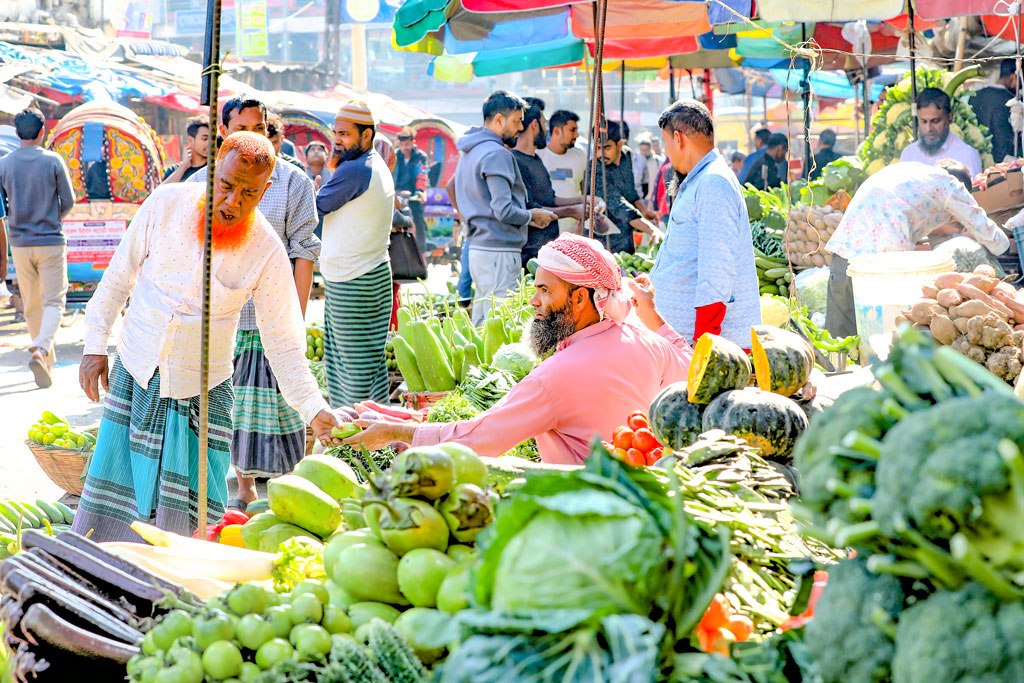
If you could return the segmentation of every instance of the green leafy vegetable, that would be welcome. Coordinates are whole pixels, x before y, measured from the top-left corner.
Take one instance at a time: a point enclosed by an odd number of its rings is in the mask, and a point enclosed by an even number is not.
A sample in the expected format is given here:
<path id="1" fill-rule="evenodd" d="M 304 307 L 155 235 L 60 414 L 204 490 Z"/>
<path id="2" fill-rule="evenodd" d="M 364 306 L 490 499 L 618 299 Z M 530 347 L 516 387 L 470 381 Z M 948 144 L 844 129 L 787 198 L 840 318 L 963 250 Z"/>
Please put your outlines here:
<path id="1" fill-rule="evenodd" d="M 279 592 L 285 592 L 291 590 L 299 582 L 307 578 L 325 578 L 326 575 L 323 568 L 323 547 L 305 543 L 295 538 L 290 538 L 281 544 L 279 553 L 273 564 L 271 573 L 274 583 L 274 588 Z"/>
<path id="2" fill-rule="evenodd" d="M 441 400 L 433 404 L 427 412 L 427 423 L 445 423 L 471 419 L 481 411 L 460 391 L 456 390 L 450 393 Z"/>

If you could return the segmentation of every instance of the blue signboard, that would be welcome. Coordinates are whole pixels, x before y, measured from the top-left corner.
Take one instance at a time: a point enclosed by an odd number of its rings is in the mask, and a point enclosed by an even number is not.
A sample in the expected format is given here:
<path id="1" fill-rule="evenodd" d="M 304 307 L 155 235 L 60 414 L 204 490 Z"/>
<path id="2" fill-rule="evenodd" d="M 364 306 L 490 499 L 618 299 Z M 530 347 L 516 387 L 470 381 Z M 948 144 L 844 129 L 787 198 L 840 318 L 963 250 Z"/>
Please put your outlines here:
<path id="1" fill-rule="evenodd" d="M 206 9 L 182 10 L 175 13 L 175 36 L 191 36 L 204 35 L 206 27 Z M 222 21 L 221 32 L 222 36 L 234 34 L 236 30 L 236 10 L 232 7 L 222 9 Z"/>

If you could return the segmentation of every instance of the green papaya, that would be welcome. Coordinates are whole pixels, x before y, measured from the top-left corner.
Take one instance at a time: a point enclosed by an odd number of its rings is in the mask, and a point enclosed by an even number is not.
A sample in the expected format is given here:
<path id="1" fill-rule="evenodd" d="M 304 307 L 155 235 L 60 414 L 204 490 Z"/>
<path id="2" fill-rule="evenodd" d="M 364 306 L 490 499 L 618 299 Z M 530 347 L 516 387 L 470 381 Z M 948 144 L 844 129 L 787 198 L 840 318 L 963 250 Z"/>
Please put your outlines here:
<path id="1" fill-rule="evenodd" d="M 302 537 L 308 537 L 310 532 L 303 528 L 291 524 L 283 523 L 279 523 L 269 528 L 260 536 L 259 545 L 260 550 L 266 552 L 277 553 L 281 543 L 291 538 Z"/>
<path id="2" fill-rule="evenodd" d="M 297 525 L 322 538 L 328 536 L 338 528 L 342 521 L 341 505 L 308 479 L 293 474 L 278 477 L 269 481 L 267 486 L 269 503 L 272 511 L 282 522 Z"/>
<path id="3" fill-rule="evenodd" d="M 355 498 L 358 494 L 357 476 L 349 465 L 339 458 L 321 454 L 312 454 L 301 459 L 293 470 L 293 474 L 308 480 L 314 484 L 336 501 L 346 498 Z"/>
<path id="4" fill-rule="evenodd" d="M 241 533 L 242 540 L 246 548 L 257 550 L 260 548 L 260 539 L 263 533 L 272 527 L 283 523 L 272 512 L 266 511 L 253 516 L 242 526 Z"/>

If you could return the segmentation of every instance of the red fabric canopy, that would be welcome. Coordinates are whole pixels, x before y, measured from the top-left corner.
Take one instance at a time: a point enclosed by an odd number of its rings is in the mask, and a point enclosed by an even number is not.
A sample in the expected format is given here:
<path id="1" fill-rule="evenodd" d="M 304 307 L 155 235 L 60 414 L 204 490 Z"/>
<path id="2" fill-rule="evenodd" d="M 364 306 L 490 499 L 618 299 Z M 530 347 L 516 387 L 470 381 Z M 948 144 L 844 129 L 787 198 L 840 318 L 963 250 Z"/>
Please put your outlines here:
<path id="1" fill-rule="evenodd" d="M 209 108 L 200 104 L 199 99 L 182 91 L 163 96 L 147 97 L 146 101 L 152 102 L 172 109 L 189 113 L 196 114 L 208 112 Z"/>
<path id="2" fill-rule="evenodd" d="M 946 19 L 951 17 L 985 15 L 989 15 L 997 12 L 997 7 L 1001 7 L 1005 11 L 1010 4 L 1005 0 L 914 0 L 914 7 L 917 15 L 929 19 Z"/>
<path id="3" fill-rule="evenodd" d="M 515 12 L 562 7 L 580 0 L 464 0 L 460 3 L 464 9 L 473 12 L 487 13 L 494 12 Z"/>
<path id="4" fill-rule="evenodd" d="M 698 48 L 696 36 L 683 36 L 673 37 L 630 39 L 605 39 L 603 57 L 606 60 L 635 59 L 666 56 L 696 52 Z M 595 56 L 595 44 L 591 41 L 587 41 L 587 47 L 591 56 Z"/>
<path id="5" fill-rule="evenodd" d="M 606 40 L 621 39 L 694 36 L 711 31 L 707 16 L 707 5 L 696 2 L 679 2 L 660 0 L 619 0 L 609 3 L 605 36 Z M 573 34 L 586 40 L 593 39 L 595 34 L 592 8 L 590 4 L 571 6 L 572 28 Z"/>

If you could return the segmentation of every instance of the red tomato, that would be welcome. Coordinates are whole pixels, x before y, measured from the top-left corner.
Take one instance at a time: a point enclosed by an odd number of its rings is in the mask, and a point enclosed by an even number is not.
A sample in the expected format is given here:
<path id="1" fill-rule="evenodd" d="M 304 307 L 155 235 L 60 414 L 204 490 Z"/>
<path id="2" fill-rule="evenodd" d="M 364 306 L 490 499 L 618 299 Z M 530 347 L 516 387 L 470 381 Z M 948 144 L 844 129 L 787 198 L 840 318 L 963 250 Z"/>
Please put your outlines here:
<path id="1" fill-rule="evenodd" d="M 646 458 L 643 452 L 635 448 L 629 448 L 626 457 L 626 462 L 631 465 L 638 466 L 646 466 Z"/>
<path id="2" fill-rule="evenodd" d="M 635 411 L 629 415 L 626 423 L 629 428 L 635 431 L 642 428 L 649 428 L 649 422 L 647 416 L 641 411 Z"/>
<path id="3" fill-rule="evenodd" d="M 661 446 L 650 451 L 646 454 L 647 464 L 650 466 L 654 465 L 663 455 L 663 449 Z"/>
<path id="4" fill-rule="evenodd" d="M 627 450 L 618 448 L 617 448 L 612 451 L 612 455 L 618 459 L 622 461 L 627 461 Z"/>
<path id="5" fill-rule="evenodd" d="M 643 427 L 634 431 L 633 438 L 633 446 L 646 453 L 660 446 L 650 429 Z"/>
<path id="6" fill-rule="evenodd" d="M 627 450 L 633 447 L 633 432 L 629 427 L 621 426 L 616 428 L 613 434 L 613 442 L 616 448 Z"/>

